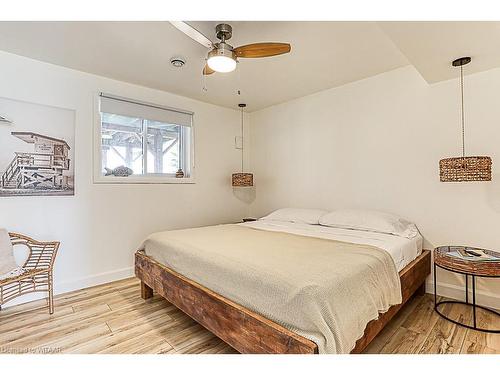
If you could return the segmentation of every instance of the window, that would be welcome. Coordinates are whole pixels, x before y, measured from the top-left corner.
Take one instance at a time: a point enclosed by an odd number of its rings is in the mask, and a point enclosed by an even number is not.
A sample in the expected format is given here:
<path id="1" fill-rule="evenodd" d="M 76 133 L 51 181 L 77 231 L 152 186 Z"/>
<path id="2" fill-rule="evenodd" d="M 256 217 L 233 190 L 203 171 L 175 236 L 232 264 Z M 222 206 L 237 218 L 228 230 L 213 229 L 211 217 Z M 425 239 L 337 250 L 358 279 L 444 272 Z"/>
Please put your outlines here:
<path id="1" fill-rule="evenodd" d="M 99 165 L 98 182 L 169 182 L 187 182 L 192 176 L 192 113 L 185 111 L 135 101 L 105 94 L 101 94 L 99 98 L 100 109 L 99 139 Z"/>

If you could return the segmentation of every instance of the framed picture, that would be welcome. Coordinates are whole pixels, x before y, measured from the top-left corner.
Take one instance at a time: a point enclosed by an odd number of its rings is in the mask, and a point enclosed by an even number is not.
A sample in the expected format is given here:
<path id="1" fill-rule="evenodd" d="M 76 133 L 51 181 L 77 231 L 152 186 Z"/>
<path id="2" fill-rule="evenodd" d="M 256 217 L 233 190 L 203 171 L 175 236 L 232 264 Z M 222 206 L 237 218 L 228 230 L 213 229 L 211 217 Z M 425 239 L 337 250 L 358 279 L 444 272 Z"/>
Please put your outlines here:
<path id="1" fill-rule="evenodd" d="M 74 195 L 74 148 L 75 126 L 75 112 L 72 110 L 19 101 L 0 97 L 0 117 L 4 120 L 0 121 L 0 197 L 23 196 L 62 196 Z"/>

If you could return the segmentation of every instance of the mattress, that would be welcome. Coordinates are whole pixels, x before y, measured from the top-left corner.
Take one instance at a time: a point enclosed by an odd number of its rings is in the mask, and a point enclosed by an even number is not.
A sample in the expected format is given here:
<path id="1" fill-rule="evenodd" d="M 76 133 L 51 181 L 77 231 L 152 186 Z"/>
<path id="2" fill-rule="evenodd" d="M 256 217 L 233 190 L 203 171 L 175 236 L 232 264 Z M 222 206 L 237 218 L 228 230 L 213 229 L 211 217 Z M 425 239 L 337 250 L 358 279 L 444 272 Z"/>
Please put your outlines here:
<path id="1" fill-rule="evenodd" d="M 316 343 L 320 353 L 349 353 L 363 334 L 367 324 L 394 305 L 401 303 L 401 286 L 393 255 L 382 247 L 371 244 L 382 242 L 396 254 L 396 240 L 389 245 L 376 235 L 356 236 L 352 233 L 334 234 L 330 229 L 323 232 L 316 226 L 291 225 L 277 222 L 270 223 L 261 221 L 239 225 L 222 225 L 154 233 L 145 240 L 142 247 L 147 255 L 184 276 Z M 403 254 L 405 247 L 400 245 L 398 253 Z M 334 235 L 342 239 L 334 239 Z"/>
<path id="2" fill-rule="evenodd" d="M 423 239 L 420 234 L 410 239 L 393 235 L 375 232 L 347 229 L 327 227 L 327 226 L 288 222 L 282 221 L 260 220 L 240 224 L 238 225 L 264 230 L 285 232 L 293 234 L 340 241 L 358 244 L 371 245 L 385 250 L 390 254 L 398 271 L 400 271 L 415 259 L 422 253 L 423 245 Z"/>

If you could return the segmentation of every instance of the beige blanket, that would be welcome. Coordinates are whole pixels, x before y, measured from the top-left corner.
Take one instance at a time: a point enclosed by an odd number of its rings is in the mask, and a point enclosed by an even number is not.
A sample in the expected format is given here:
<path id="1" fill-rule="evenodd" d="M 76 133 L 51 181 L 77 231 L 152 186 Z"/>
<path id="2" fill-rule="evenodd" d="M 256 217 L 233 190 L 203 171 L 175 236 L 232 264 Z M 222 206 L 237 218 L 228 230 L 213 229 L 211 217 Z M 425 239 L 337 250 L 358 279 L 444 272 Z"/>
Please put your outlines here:
<path id="1" fill-rule="evenodd" d="M 318 345 L 320 353 L 349 353 L 354 347 L 357 340 L 361 337 L 368 322 L 378 317 L 379 312 L 384 312 L 392 305 L 401 303 L 400 280 L 393 261 L 386 251 L 370 246 L 334 241 L 279 232 L 274 232 L 233 225 L 214 226 L 154 233 L 143 244 L 146 254 L 170 268 L 237 303 L 242 305 L 313 341 Z"/>

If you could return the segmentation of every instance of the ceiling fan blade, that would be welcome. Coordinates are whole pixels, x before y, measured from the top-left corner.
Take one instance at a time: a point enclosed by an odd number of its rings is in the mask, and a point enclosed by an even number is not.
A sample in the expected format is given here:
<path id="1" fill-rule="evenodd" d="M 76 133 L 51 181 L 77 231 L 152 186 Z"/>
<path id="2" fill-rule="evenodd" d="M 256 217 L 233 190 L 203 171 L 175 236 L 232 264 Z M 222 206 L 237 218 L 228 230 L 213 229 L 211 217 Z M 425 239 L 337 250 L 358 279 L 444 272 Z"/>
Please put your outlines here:
<path id="1" fill-rule="evenodd" d="M 203 75 L 209 75 L 215 73 L 215 71 L 211 69 L 208 65 L 209 64 L 205 64 L 205 66 L 203 70 Z"/>
<path id="2" fill-rule="evenodd" d="M 197 42 L 201 44 L 207 48 L 212 49 L 213 45 L 212 41 L 196 29 L 185 22 L 181 21 L 170 21 L 171 24 L 179 30 Z"/>
<path id="3" fill-rule="evenodd" d="M 250 44 L 238 47 L 233 50 L 237 57 L 244 58 L 256 58 L 274 56 L 288 53 L 292 50 L 290 44 L 286 43 L 265 42 L 263 43 L 258 43 Z"/>

